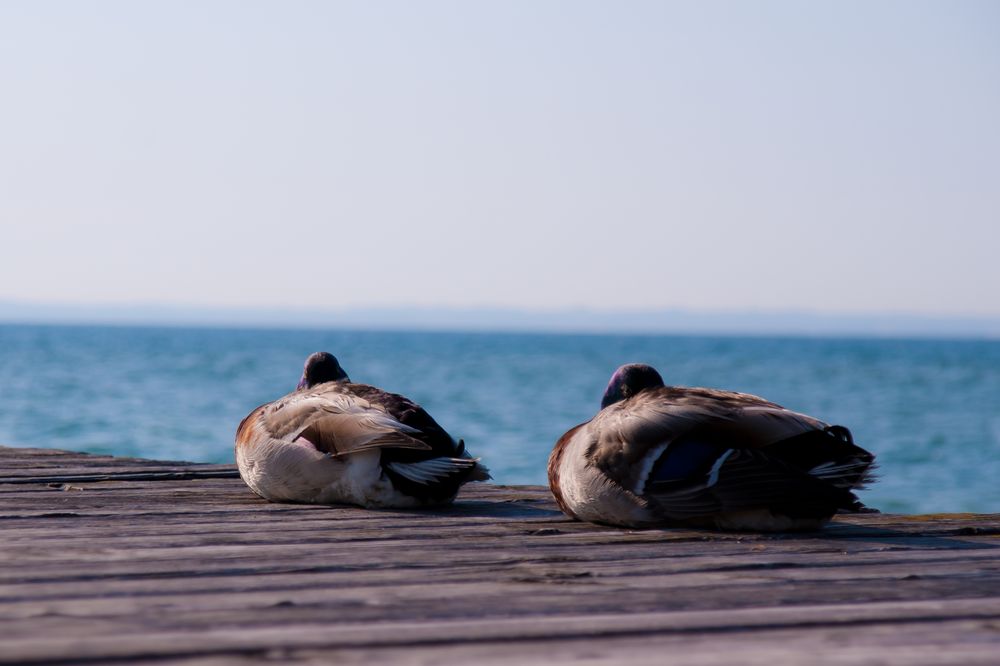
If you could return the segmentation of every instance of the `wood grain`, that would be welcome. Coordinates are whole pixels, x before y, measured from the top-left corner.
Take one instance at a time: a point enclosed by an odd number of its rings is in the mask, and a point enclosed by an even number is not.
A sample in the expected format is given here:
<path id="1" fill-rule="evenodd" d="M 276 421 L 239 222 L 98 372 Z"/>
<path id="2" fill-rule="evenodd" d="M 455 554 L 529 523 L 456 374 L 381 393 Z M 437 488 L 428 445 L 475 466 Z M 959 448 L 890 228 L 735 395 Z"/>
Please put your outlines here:
<path id="1" fill-rule="evenodd" d="M 546 488 L 470 484 L 451 508 L 403 511 L 267 503 L 250 493 L 229 466 L 114 458 L 48 450 L 0 448 L 0 664 L 146 662 L 204 665 L 265 662 L 294 663 L 634 663 L 744 664 L 1000 663 L 1000 515 L 943 514 L 934 516 L 858 515 L 841 517 L 822 532 L 793 535 L 731 534 L 689 529 L 625 530 L 572 522 L 557 511 Z"/>

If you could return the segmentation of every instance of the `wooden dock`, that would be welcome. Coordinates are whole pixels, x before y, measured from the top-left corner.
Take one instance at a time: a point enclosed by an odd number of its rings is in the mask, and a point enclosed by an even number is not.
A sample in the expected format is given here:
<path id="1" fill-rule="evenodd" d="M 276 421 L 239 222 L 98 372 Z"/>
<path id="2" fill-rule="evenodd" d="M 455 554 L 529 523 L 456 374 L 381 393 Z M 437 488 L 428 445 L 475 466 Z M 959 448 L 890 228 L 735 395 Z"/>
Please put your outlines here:
<path id="1" fill-rule="evenodd" d="M 118 459 L 58 451 L 0 448 L 0 664 L 152 663 L 200 666 L 255 663 L 531 664 L 596 663 L 729 665 L 736 664 L 1000 664 L 1000 515 L 863 515 L 840 518 L 823 532 L 801 535 L 724 534 L 686 529 L 631 531 L 571 522 L 557 512 L 546 488 L 469 485 L 455 505 L 438 511 L 369 511 L 355 508 L 270 504 L 252 495 L 229 466 Z"/>

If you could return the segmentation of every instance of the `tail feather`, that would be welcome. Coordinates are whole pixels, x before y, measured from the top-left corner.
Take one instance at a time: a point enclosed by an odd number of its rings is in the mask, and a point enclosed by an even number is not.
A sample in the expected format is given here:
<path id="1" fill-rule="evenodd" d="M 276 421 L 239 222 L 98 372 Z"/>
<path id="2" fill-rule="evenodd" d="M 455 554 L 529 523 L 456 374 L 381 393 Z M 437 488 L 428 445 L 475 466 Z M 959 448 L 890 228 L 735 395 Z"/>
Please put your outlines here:
<path id="1" fill-rule="evenodd" d="M 864 489 L 864 484 L 874 480 L 874 476 L 871 470 L 872 465 L 871 461 L 855 458 L 844 461 L 830 461 L 816 466 L 808 470 L 809 474 L 829 482 L 836 487 L 848 489 Z"/>
<path id="2" fill-rule="evenodd" d="M 469 481 L 487 481 L 492 479 L 492 477 L 489 469 L 477 459 L 475 459 L 476 464 L 471 473 L 467 479 Z"/>
<path id="3" fill-rule="evenodd" d="M 824 480 L 839 488 L 848 489 L 859 489 L 874 480 L 874 455 L 854 443 L 850 431 L 846 428 L 834 425 L 822 430 L 815 430 L 780 441 L 766 447 L 767 452 L 808 473 L 813 476 Z"/>
<path id="4" fill-rule="evenodd" d="M 439 457 L 410 463 L 396 462 L 387 462 L 386 467 L 396 473 L 416 483 L 423 484 L 429 484 L 446 482 L 453 477 L 464 477 L 474 470 L 477 463 L 472 459 L 458 458 Z"/>

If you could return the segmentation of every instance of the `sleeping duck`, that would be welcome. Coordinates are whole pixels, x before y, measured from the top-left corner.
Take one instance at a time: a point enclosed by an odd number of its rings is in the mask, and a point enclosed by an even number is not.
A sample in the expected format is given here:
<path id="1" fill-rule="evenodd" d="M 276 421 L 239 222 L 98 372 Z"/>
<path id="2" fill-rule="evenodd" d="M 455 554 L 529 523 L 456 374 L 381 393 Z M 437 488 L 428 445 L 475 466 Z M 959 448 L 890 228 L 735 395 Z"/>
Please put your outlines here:
<path id="1" fill-rule="evenodd" d="M 468 455 L 461 439 L 457 443 L 427 412 L 409 399 L 368 385 L 352 383 L 334 356 L 323 351 L 309 356 L 296 391 L 255 409 L 237 426 L 235 450 L 236 460 L 242 478 L 255 493 L 268 500 L 313 503 L 343 503 L 369 507 L 414 507 L 450 503 L 463 483 L 490 479 L 487 468 Z"/>
<path id="2" fill-rule="evenodd" d="M 667 387 L 656 369 L 642 363 L 622 366 L 613 375 L 604 394 L 600 412 L 589 421 L 571 429 L 558 440 L 549 459 L 548 472 L 551 490 L 560 508 L 571 517 L 585 521 L 631 527 L 666 526 L 696 526 L 731 530 L 776 531 L 817 529 L 839 511 L 865 510 L 852 491 L 870 480 L 875 456 L 854 444 L 850 432 L 842 426 L 833 426 L 752 395 L 715 389 Z"/>

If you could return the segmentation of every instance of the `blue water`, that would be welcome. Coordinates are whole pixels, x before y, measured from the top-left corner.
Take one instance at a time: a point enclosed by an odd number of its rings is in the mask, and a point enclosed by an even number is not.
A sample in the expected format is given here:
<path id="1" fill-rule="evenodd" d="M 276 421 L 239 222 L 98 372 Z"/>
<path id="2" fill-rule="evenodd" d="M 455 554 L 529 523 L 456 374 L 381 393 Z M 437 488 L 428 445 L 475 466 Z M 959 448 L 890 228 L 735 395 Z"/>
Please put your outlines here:
<path id="1" fill-rule="evenodd" d="M 535 334 L 352 332 L 0 325 L 0 443 L 155 458 L 213 462 L 232 462 L 232 438 L 236 425 L 250 409 L 294 389 L 305 357 L 316 349 L 334 352 L 355 381 L 374 384 L 413 398 L 491 467 L 497 483 L 544 484 L 546 459 L 555 440 L 570 427 L 593 416 L 610 373 L 621 363 L 639 361 L 655 364 L 670 384 L 718 387 L 759 394 L 793 409 L 852 428 L 857 442 L 878 455 L 882 479 L 861 497 L 865 502 L 890 512 L 1000 511 L 1000 341 L 970 341 Z"/>

